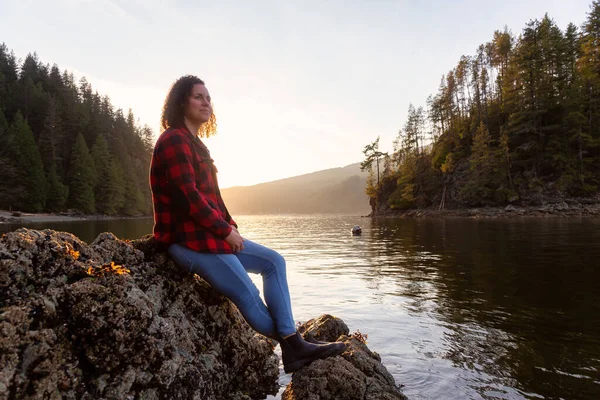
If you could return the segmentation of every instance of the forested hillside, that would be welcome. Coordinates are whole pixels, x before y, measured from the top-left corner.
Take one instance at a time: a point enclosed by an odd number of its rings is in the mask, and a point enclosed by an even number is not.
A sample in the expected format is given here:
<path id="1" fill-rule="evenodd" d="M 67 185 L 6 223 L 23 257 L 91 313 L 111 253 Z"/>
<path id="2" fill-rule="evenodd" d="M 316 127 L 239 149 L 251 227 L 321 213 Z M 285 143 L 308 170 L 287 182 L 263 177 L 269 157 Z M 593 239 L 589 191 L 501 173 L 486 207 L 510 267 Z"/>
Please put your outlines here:
<path id="1" fill-rule="evenodd" d="M 120 109 L 115 110 L 109 97 L 98 95 L 84 76 L 77 83 L 72 73 L 60 70 L 58 66 L 41 63 L 35 54 L 29 54 L 21 63 L 5 44 L 0 46 L 0 208 L 34 212 L 46 211 L 57 212 L 69 210 L 85 213 L 122 214 L 131 215 L 146 214 L 152 211 L 148 180 L 148 170 L 153 143 L 153 133 L 149 127 L 138 125 L 131 110 L 126 114 Z"/>
<path id="2" fill-rule="evenodd" d="M 594 0 L 585 21 L 580 27 L 570 23 L 563 32 L 547 14 L 540 20 L 531 20 L 517 37 L 507 29 L 496 31 L 490 41 L 479 46 L 475 54 L 462 57 L 454 68 L 442 77 L 438 92 L 428 98 L 425 107 L 409 107 L 407 120 L 394 143 L 393 154 L 381 154 L 378 141 L 365 147 L 365 169 L 372 171 L 366 190 L 377 210 L 392 209 L 462 207 L 513 203 L 534 204 L 552 197 L 583 197 L 598 194 L 600 180 L 600 1 Z M 375 165 L 378 155 L 381 162 L 381 175 L 378 183 Z"/>
<path id="3" fill-rule="evenodd" d="M 324 213 L 367 214 L 369 209 L 369 199 L 364 193 L 366 174 L 360 170 L 359 164 L 352 164 L 341 168 L 334 168 L 251 186 L 226 188 L 222 190 L 222 194 L 229 210 L 233 215 L 246 214 L 306 213 Z"/>

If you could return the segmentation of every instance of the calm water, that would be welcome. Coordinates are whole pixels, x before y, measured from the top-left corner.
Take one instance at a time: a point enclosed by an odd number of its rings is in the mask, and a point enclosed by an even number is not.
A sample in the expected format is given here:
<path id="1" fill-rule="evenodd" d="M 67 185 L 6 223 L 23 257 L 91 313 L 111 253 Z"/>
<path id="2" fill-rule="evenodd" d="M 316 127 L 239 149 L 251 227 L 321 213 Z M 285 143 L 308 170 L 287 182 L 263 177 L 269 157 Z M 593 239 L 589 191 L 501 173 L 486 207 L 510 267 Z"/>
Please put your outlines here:
<path id="1" fill-rule="evenodd" d="M 462 219 L 430 220 L 403 220 L 332 216 L 244 216 L 236 218 L 244 236 L 279 250 L 288 261 L 290 287 L 296 319 L 303 321 L 323 313 L 330 313 L 342 318 L 350 328 L 368 334 L 368 346 L 382 356 L 382 361 L 410 399 L 600 399 L 600 220 L 476 220 Z M 129 220 L 46 224 L 42 227 L 70 231 L 89 242 L 101 231 L 111 231 L 123 238 L 136 238 L 151 231 L 151 220 Z M 363 227 L 362 237 L 351 237 L 350 230 L 354 224 Z M 17 227 L 0 225 L 0 230 L 9 230 Z M 286 384 L 290 377 L 283 375 L 280 383 Z"/>

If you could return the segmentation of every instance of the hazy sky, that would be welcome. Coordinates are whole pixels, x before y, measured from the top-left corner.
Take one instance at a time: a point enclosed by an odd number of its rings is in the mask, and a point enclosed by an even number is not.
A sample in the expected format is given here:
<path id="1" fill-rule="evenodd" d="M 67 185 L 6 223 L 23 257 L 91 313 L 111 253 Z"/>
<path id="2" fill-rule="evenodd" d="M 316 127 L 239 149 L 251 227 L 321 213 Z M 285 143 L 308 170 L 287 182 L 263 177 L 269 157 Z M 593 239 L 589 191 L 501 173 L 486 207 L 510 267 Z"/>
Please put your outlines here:
<path id="1" fill-rule="evenodd" d="M 213 99 L 219 126 L 219 135 L 206 141 L 219 168 L 220 186 L 246 185 L 354 163 L 362 160 L 362 148 L 380 135 L 382 151 L 391 150 L 393 141 L 404 122 L 409 104 L 424 105 L 428 95 L 436 92 L 442 76 L 456 65 L 462 55 L 473 55 L 479 44 L 490 41 L 494 31 L 506 26 L 517 35 L 530 19 L 541 18 L 547 12 L 563 30 L 570 21 L 581 26 L 592 0 L 502 0 L 393 1 L 389 0 L 339 1 L 264 1 L 52 0 L 0 0 L 0 39 L 21 59 L 34 50 L 43 62 L 55 63 L 75 73 L 77 79 L 85 75 L 97 91 L 109 95 L 116 107 L 131 108 L 142 123 L 147 123 L 159 134 L 159 119 L 163 100 L 172 82 L 182 74 L 195 74 L 205 81 Z"/>

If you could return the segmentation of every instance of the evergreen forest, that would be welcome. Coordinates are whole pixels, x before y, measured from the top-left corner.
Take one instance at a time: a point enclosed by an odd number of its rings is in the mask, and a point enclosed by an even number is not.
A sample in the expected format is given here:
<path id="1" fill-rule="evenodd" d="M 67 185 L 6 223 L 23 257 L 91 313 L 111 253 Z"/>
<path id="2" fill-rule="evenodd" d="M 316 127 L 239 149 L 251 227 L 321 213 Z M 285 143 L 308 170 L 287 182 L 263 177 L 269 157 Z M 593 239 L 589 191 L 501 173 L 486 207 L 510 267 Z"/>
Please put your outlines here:
<path id="1" fill-rule="evenodd" d="M 109 215 L 143 215 L 151 213 L 152 208 L 148 177 L 148 170 L 154 141 L 152 130 L 147 126 L 139 126 L 131 110 L 115 109 L 108 96 L 98 94 L 84 76 L 78 82 L 69 71 L 61 71 L 58 66 L 41 63 L 36 54 L 28 54 L 23 61 L 18 60 L 5 44 L 0 46 L 0 209 L 30 212 L 72 212 L 86 214 L 97 213 Z"/>
<path id="2" fill-rule="evenodd" d="M 580 26 L 571 23 L 562 31 L 548 14 L 541 19 L 531 20 L 517 36 L 506 28 L 495 31 L 490 41 L 479 46 L 474 54 L 462 56 L 454 68 L 442 76 L 438 92 L 428 97 L 425 106 L 409 106 L 407 119 L 396 137 L 392 154 L 379 151 L 379 138 L 365 147 L 362 168 L 370 172 L 366 189 L 374 209 L 450 208 L 542 203 L 549 198 L 588 198 L 598 195 L 600 184 L 600 0 L 593 0 L 584 23 Z"/>

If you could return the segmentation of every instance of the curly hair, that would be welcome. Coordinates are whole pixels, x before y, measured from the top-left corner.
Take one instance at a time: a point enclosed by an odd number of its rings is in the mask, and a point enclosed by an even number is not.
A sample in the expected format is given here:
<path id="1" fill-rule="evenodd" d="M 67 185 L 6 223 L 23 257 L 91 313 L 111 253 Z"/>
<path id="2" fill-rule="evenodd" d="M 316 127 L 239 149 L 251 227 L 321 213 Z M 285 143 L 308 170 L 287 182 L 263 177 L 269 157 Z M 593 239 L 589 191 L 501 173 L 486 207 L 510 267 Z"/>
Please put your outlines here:
<path id="1" fill-rule="evenodd" d="M 184 125 L 184 106 L 192 92 L 194 85 L 199 84 L 204 85 L 204 81 L 196 76 L 190 75 L 186 75 L 179 78 L 171 87 L 165 99 L 161 117 L 161 128 L 164 130 L 175 127 Z M 198 132 L 201 137 L 206 138 L 216 134 L 217 125 L 214 111 L 207 122 L 202 124 Z"/>

